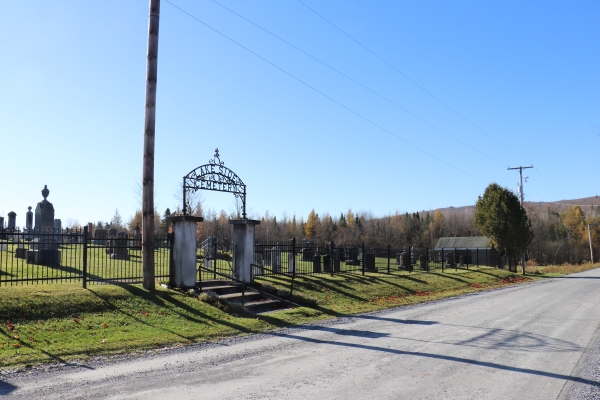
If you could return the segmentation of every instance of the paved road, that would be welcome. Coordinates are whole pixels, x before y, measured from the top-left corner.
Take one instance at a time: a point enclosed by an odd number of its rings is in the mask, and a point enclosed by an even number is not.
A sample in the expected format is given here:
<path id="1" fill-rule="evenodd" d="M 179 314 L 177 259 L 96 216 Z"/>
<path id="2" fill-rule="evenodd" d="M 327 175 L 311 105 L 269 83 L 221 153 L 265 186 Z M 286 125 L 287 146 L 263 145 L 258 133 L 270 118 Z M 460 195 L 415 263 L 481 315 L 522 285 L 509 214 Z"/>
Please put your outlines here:
<path id="1" fill-rule="evenodd" d="M 600 318 L 600 270 L 593 270 L 567 277 L 505 288 L 442 301 L 281 331 L 117 362 L 94 364 L 81 368 L 0 377 L 0 395 L 7 394 L 7 398 L 119 398 L 152 399 L 157 398 L 250 399 L 279 398 L 302 399 L 323 398 L 344 399 L 546 399 L 569 398 L 576 388 L 598 393 L 600 385 L 598 379 L 576 378 L 585 370 L 596 342 Z"/>

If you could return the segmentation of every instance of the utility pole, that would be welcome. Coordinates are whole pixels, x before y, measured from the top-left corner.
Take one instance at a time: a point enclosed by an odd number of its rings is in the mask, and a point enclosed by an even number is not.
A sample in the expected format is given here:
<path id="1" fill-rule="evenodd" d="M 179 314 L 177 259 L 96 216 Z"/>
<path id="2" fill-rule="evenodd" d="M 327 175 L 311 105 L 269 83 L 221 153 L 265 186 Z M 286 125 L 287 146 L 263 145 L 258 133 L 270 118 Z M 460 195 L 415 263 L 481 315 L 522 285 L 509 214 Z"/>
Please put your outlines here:
<path id="1" fill-rule="evenodd" d="M 160 0 L 150 0 L 149 11 L 147 62 L 144 133 L 143 167 L 142 198 L 142 259 L 143 287 L 152 291 L 155 287 L 154 254 L 154 160 L 155 136 L 156 91 L 157 79 L 157 65 Z"/>
<path id="2" fill-rule="evenodd" d="M 588 224 L 588 233 L 590 249 L 591 261 L 592 265 L 593 263 L 593 252 L 592 241 L 590 228 L 590 224 Z"/>
<path id="3" fill-rule="evenodd" d="M 533 168 L 532 164 L 531 166 L 525 166 L 513 167 L 515 168 L 508 167 L 508 170 L 519 170 L 520 178 L 519 184 L 519 188 L 520 202 L 522 208 L 524 204 L 523 180 L 522 175 L 522 170 L 524 169 Z M 523 252 L 522 257 L 522 274 L 525 274 L 526 270 L 526 259 L 525 261 L 526 256 L 525 252 Z"/>

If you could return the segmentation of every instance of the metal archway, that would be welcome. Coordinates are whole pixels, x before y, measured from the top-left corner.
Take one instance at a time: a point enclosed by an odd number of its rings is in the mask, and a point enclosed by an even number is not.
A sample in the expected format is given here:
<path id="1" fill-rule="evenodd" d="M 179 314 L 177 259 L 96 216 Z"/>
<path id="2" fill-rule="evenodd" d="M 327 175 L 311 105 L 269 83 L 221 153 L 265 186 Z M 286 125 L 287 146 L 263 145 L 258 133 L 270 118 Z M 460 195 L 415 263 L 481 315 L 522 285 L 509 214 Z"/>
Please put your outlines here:
<path id="1" fill-rule="evenodd" d="M 209 163 L 196 168 L 183 177 L 183 215 L 189 215 L 190 204 L 188 204 L 188 193 L 194 192 L 198 190 L 208 190 L 233 193 L 242 203 L 242 218 L 246 220 L 246 186 L 240 178 L 232 171 L 228 168 L 224 166 L 224 162 L 220 160 L 219 151 L 217 147 L 213 159 L 209 160 Z"/>

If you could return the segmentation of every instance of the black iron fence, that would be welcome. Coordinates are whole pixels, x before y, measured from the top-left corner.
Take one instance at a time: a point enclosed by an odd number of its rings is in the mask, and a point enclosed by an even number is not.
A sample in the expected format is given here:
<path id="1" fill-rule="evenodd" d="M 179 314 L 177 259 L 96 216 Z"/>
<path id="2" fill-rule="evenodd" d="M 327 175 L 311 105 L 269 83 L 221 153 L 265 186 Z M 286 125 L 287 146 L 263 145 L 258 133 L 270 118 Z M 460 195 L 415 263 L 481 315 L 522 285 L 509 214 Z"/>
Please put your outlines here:
<path id="1" fill-rule="evenodd" d="M 447 268 L 468 268 L 472 266 L 501 266 L 501 259 L 494 250 L 487 248 L 454 248 L 432 249 L 422 248 L 394 249 L 389 246 L 384 248 L 365 248 L 364 244 L 356 245 L 338 245 L 333 242 L 320 246 L 306 245 L 293 239 L 289 241 L 256 241 L 255 246 L 255 253 L 253 267 L 254 276 L 286 275 L 297 276 L 324 273 L 331 274 L 353 272 L 372 272 L 389 273 L 393 271 L 403 270 L 412 272 L 416 270 L 429 271 L 437 269 L 443 270 Z"/>
<path id="2" fill-rule="evenodd" d="M 80 231 L 63 230 L 27 231 L 0 231 L 0 285 L 12 285 L 51 282 L 81 282 L 83 286 L 87 284 L 117 282 L 137 283 L 142 281 L 141 242 L 139 235 L 127 235 L 123 233 L 115 236 L 91 237 L 86 228 Z M 155 237 L 155 277 L 160 278 L 169 278 L 170 242 L 168 237 Z"/>

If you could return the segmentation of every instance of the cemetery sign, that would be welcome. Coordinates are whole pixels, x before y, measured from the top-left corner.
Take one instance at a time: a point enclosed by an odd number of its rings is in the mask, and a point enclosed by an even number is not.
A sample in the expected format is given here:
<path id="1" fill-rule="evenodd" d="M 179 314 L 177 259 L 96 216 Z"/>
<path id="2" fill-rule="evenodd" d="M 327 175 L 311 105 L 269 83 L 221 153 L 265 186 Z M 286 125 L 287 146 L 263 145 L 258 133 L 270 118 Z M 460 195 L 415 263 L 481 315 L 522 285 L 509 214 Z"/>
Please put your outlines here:
<path id="1" fill-rule="evenodd" d="M 224 162 L 220 160 L 219 152 L 217 147 L 213 159 L 209 160 L 209 163 L 198 167 L 187 174 L 183 179 L 183 215 L 189 215 L 191 204 L 188 204 L 188 194 L 201 189 L 233 193 L 236 198 L 240 199 L 242 206 L 242 218 L 246 220 L 246 186 L 240 178 L 232 171 L 228 168 L 224 166 Z"/>

